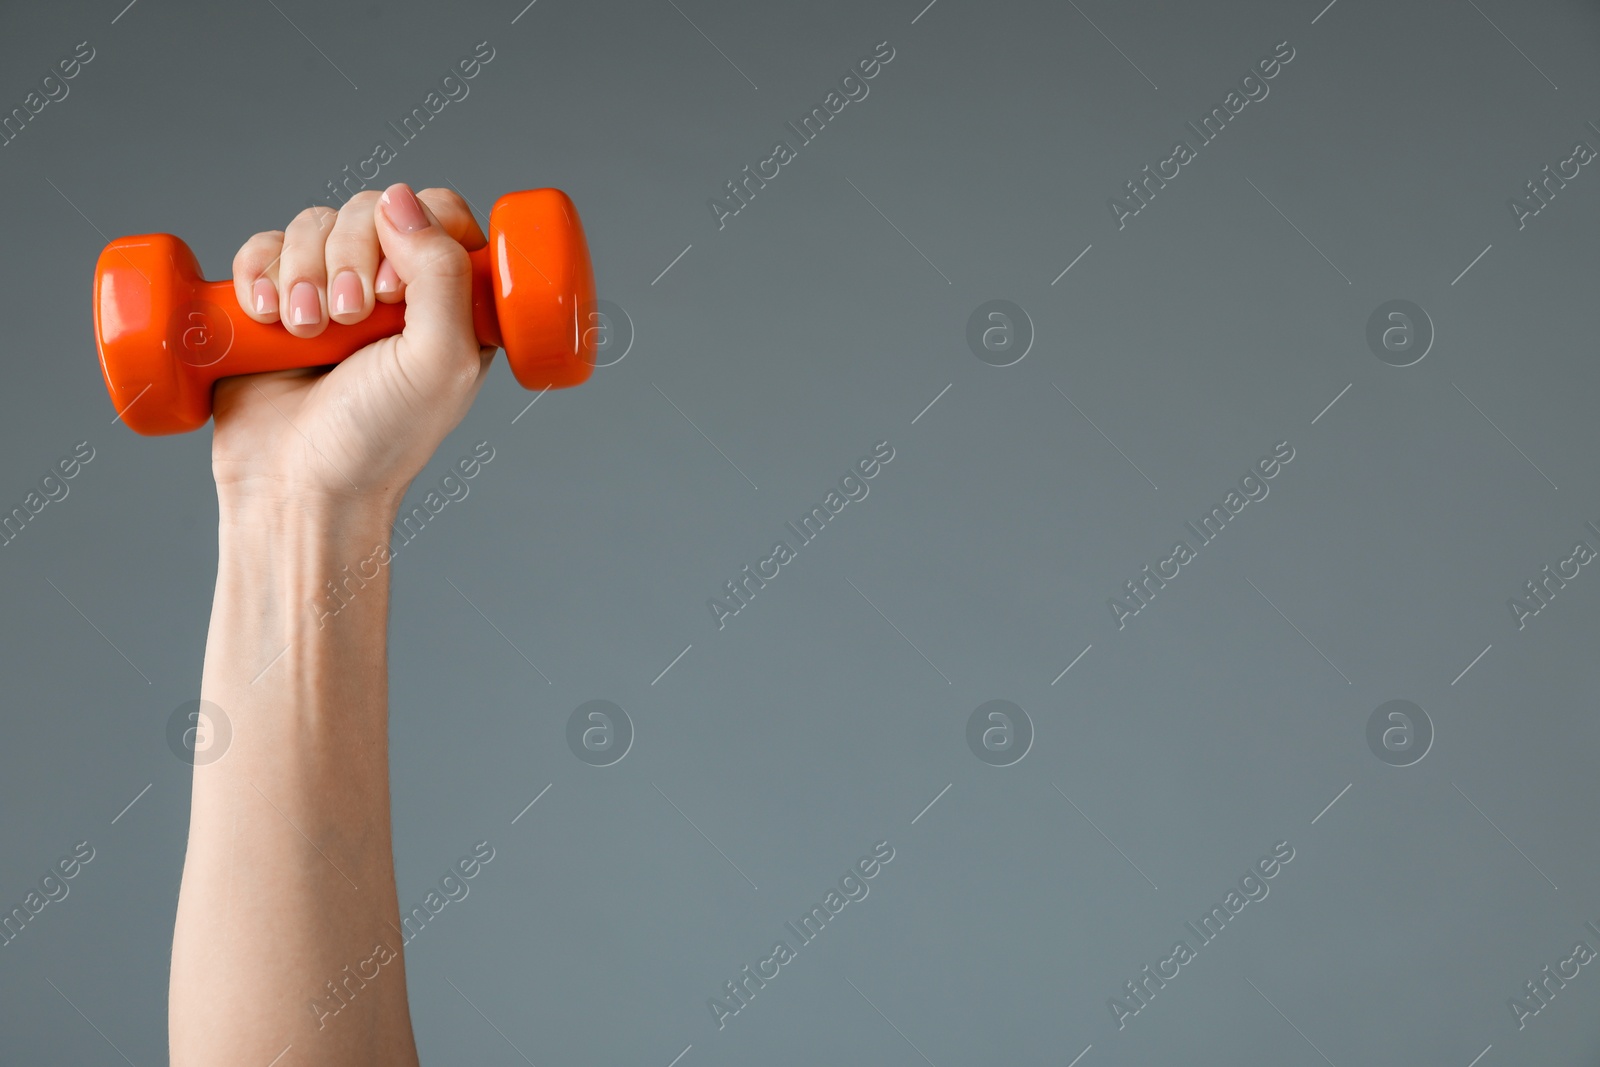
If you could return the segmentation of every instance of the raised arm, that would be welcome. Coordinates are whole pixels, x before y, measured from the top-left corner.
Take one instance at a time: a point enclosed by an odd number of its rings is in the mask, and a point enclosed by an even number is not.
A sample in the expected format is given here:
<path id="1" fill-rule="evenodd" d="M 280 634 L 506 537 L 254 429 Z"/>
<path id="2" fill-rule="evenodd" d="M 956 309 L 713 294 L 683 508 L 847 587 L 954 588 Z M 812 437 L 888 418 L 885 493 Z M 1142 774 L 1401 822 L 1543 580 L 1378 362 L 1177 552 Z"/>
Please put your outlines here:
<path id="1" fill-rule="evenodd" d="M 405 333 L 368 346 L 329 371 L 291 371 L 225 379 L 216 385 L 213 463 L 220 513 L 218 573 L 201 685 L 211 744 L 195 757 L 189 837 L 174 934 L 169 1007 L 170 1061 L 177 1067 L 414 1064 L 392 859 L 387 748 L 386 620 L 389 600 L 388 536 L 405 489 L 471 404 L 495 350 L 479 348 L 471 323 L 468 249 L 485 239 L 458 195 L 396 184 L 382 194 L 360 193 L 338 211 L 309 208 L 281 231 L 257 234 L 238 251 L 233 276 L 241 308 L 261 322 L 281 321 L 299 337 L 367 317 L 376 300 L 407 303 Z"/>

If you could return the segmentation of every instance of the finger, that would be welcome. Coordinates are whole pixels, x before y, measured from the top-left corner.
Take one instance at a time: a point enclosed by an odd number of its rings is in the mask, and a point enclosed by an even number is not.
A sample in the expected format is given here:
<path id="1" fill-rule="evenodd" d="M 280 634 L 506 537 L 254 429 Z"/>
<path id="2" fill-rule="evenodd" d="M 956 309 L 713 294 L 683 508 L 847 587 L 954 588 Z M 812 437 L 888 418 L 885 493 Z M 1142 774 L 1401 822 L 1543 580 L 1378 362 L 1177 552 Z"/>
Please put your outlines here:
<path id="1" fill-rule="evenodd" d="M 320 334 L 327 325 L 326 306 L 326 241 L 339 214 L 332 209 L 321 205 L 305 209 L 292 220 L 286 230 L 278 271 L 282 322 L 297 337 L 311 337 Z"/>
<path id="2" fill-rule="evenodd" d="M 397 303 L 403 300 L 404 286 L 392 264 L 385 258 L 381 262 L 378 268 L 374 283 L 375 296 L 378 301 L 389 303 Z"/>
<path id="3" fill-rule="evenodd" d="M 380 251 L 374 226 L 373 214 L 378 195 L 373 189 L 359 192 L 343 205 L 326 240 L 325 253 L 325 273 L 328 280 L 327 300 L 331 320 L 345 324 L 359 322 L 368 316 L 373 308 L 374 287 Z"/>
<path id="4" fill-rule="evenodd" d="M 484 246 L 487 241 L 466 200 L 452 190 L 429 188 L 415 194 L 429 207 L 446 231 L 466 248 L 473 249 Z M 401 303 L 404 298 L 404 284 L 389 261 L 385 258 L 380 263 L 374 282 L 375 300 L 386 303 Z"/>
<path id="5" fill-rule="evenodd" d="M 406 288 L 406 322 L 397 351 L 407 378 L 427 397 L 453 387 L 473 387 L 480 377 L 481 361 L 471 315 L 471 265 L 466 249 L 445 230 L 439 217 L 403 183 L 396 183 L 383 192 L 376 212 L 378 237 L 386 256 Z"/>
<path id="6" fill-rule="evenodd" d="M 263 323 L 276 322 L 279 317 L 279 302 L 277 286 L 278 265 L 284 239 L 284 232 L 275 230 L 255 234 L 240 247 L 233 261 L 232 278 L 239 306 L 248 317 Z"/>
<path id="7" fill-rule="evenodd" d="M 452 189 L 428 188 L 415 194 L 427 205 L 447 233 L 470 251 L 487 245 L 487 240 L 464 197 Z"/>

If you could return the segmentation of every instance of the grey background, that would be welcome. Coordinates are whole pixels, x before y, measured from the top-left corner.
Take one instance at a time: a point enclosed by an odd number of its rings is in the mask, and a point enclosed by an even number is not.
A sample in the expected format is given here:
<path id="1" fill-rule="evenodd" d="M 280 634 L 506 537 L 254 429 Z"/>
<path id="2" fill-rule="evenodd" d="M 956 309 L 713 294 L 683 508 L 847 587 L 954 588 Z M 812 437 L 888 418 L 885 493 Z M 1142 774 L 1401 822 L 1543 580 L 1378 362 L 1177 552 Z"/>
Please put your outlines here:
<path id="1" fill-rule="evenodd" d="M 403 907 L 485 837 L 498 856 L 407 949 L 412 1010 L 424 1062 L 706 1064 L 1339 1064 L 1594 1064 L 1600 1057 L 1600 978 L 1589 967 L 1519 1033 L 1506 1001 L 1600 922 L 1595 786 L 1598 584 L 1589 567 L 1520 633 L 1505 601 L 1598 521 L 1593 243 L 1600 175 L 1590 166 L 1520 232 L 1505 201 L 1595 130 L 1599 15 L 1592 3 L 1447 0 L 1197 4 L 615 2 L 247 4 L 9 4 L 0 16 L 0 107 L 10 109 L 81 39 L 98 55 L 0 158 L 4 219 L 0 504 L 9 509 L 80 439 L 97 457 L 0 555 L 0 901 L 9 909 L 74 841 L 89 839 L 98 856 L 0 957 L 0 1060 L 25 1064 L 163 1061 L 168 953 L 187 817 L 187 769 L 165 747 L 167 714 L 196 695 L 216 557 L 208 432 L 147 440 L 114 423 L 93 354 L 88 281 L 101 244 L 122 233 L 177 232 L 216 278 L 249 233 L 282 225 L 484 39 L 497 56 L 382 176 L 461 189 L 481 210 L 513 188 L 561 186 L 584 213 L 601 295 L 628 309 L 638 337 L 625 360 L 531 408 L 501 359 L 474 410 L 416 485 L 419 493 L 480 439 L 498 456 L 395 563 L 391 656 L 396 861 Z M 872 887 L 719 1033 L 705 1004 L 878 839 L 897 850 Z M 705 603 L 882 438 L 897 450 L 870 490 L 720 632 Z M 1297 851 L 1271 887 L 1119 1033 L 1107 1002 L 1280 839 Z M 1105 202 L 1285 38 L 1298 55 L 1227 131 L 1119 233 Z M 1281 439 L 1296 459 L 1122 632 L 1104 603 Z M 897 55 L 826 131 L 719 233 L 705 202 L 883 39 Z M 1419 302 L 1438 328 L 1429 356 L 1397 370 L 1366 349 L 1367 315 L 1393 297 Z M 1015 367 L 988 367 L 965 346 L 967 315 L 993 297 L 1025 307 L 1038 340 Z M 566 718 L 590 698 L 620 703 L 638 731 L 625 760 L 595 769 L 566 748 Z M 1422 705 L 1438 735 L 1422 763 L 1388 767 L 1364 741 L 1372 709 L 1399 697 Z M 1018 702 L 1037 730 L 1026 759 L 992 768 L 965 747 L 967 716 L 992 698 Z"/>

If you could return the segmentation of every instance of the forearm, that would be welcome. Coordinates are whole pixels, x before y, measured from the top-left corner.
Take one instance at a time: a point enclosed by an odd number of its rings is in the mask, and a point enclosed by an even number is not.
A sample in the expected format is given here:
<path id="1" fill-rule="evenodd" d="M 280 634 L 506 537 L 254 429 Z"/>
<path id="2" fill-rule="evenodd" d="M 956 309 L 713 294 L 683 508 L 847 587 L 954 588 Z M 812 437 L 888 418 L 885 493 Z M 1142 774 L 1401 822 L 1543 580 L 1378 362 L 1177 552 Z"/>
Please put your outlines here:
<path id="1" fill-rule="evenodd" d="M 343 587 L 344 605 L 332 600 L 327 582 L 344 578 L 388 540 L 393 505 L 381 502 L 278 509 L 223 500 L 217 581 L 200 696 L 223 710 L 232 729 L 230 746 L 215 762 L 195 761 L 189 837 L 174 938 L 169 1009 L 172 1063 L 263 1067 L 291 1043 L 293 1064 L 404 1064 L 416 1062 L 406 1000 L 391 843 L 387 745 L 386 621 L 389 592 L 386 566 Z"/>

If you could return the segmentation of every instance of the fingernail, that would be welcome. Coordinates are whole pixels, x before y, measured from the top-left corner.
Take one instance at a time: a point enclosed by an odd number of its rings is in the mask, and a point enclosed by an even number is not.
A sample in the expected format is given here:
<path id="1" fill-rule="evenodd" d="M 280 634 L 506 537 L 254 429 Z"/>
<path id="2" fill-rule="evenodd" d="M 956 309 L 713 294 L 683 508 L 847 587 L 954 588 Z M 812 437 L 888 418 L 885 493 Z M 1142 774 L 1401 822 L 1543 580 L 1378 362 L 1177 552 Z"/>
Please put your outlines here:
<path id="1" fill-rule="evenodd" d="M 389 293 L 398 291 L 400 284 L 400 280 L 396 271 L 386 258 L 379 267 L 375 281 L 375 291 L 379 293 Z"/>
<path id="2" fill-rule="evenodd" d="M 362 306 L 364 298 L 361 282 L 357 274 L 352 270 L 346 269 L 339 273 L 330 289 L 335 314 L 346 314 L 358 312 Z"/>
<path id="3" fill-rule="evenodd" d="M 416 198 L 408 186 L 399 182 L 395 187 L 383 193 L 380 198 L 385 207 L 385 212 L 391 223 L 401 232 L 410 233 L 426 227 L 428 222 Z"/>
<path id="4" fill-rule="evenodd" d="M 291 323 L 296 326 L 312 325 L 318 322 L 321 316 L 321 307 L 316 287 L 308 281 L 299 281 L 292 287 L 290 301 Z"/>
<path id="5" fill-rule="evenodd" d="M 267 314 L 277 309 L 277 295 L 276 290 L 271 281 L 263 277 L 256 280 L 252 289 L 255 314 Z"/>

